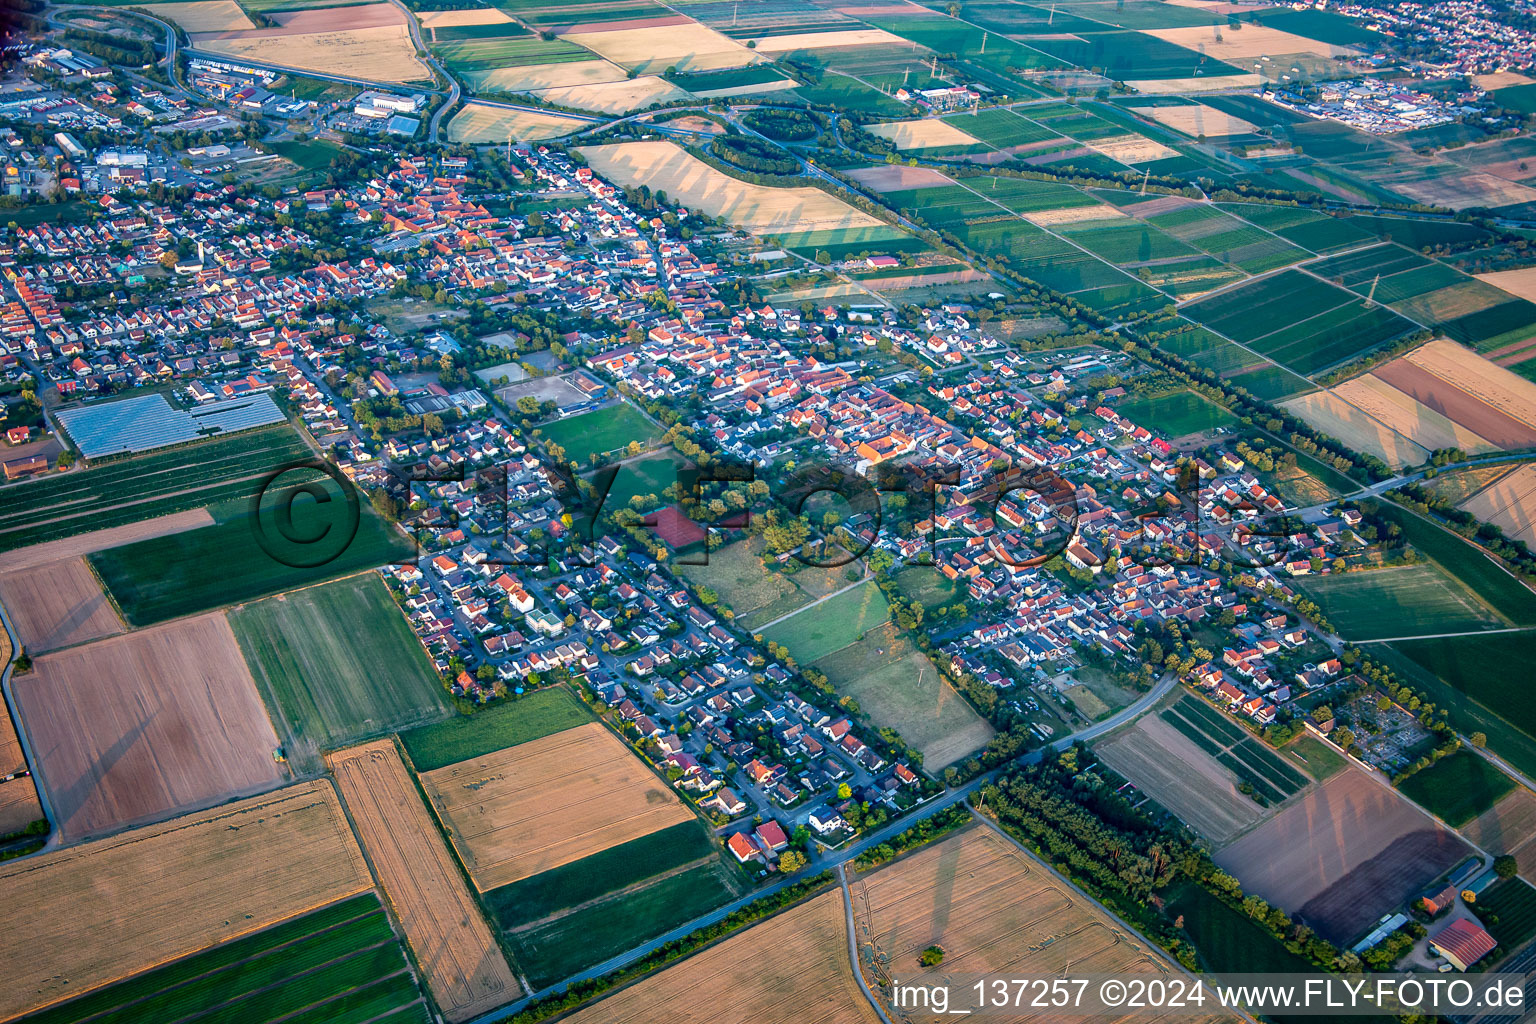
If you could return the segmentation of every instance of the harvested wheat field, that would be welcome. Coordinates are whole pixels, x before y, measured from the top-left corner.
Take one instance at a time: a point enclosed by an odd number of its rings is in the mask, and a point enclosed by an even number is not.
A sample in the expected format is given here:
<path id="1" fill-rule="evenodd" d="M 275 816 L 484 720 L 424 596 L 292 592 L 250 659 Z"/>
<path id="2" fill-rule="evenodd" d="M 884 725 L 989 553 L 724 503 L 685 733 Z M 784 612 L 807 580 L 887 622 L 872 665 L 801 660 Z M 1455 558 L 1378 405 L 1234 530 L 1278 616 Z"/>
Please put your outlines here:
<path id="1" fill-rule="evenodd" d="M 1253 59 L 1265 56 L 1275 57 L 1283 55 L 1309 54 L 1320 57 L 1355 56 L 1359 51 L 1346 46 L 1332 45 L 1257 24 L 1245 23 L 1238 30 L 1228 26 L 1197 26 L 1143 30 L 1146 34 L 1197 52 L 1219 61 L 1251 63 Z"/>
<path id="2" fill-rule="evenodd" d="M 1521 540 L 1528 545 L 1536 545 L 1536 465 L 1527 463 L 1507 474 L 1474 495 L 1460 505 L 1461 509 L 1500 527 L 1508 538 Z"/>
<path id="3" fill-rule="evenodd" d="M 200 49 L 233 57 L 243 57 L 302 69 L 386 82 L 405 82 L 431 79 L 431 73 L 419 60 L 403 11 L 388 2 L 333 8 L 316 8 L 268 15 L 277 26 L 247 30 L 193 33 L 192 43 Z"/>
<path id="4" fill-rule="evenodd" d="M 517 93 L 624 81 L 627 77 L 625 70 L 608 61 L 595 59 L 559 63 L 526 65 L 468 72 L 463 75 L 464 81 L 477 91 Z"/>
<path id="5" fill-rule="evenodd" d="M 1202 104 L 1164 106 L 1137 109 L 1136 113 L 1149 116 L 1161 124 L 1192 137 L 1218 137 L 1251 133 L 1257 127 L 1250 122 Z"/>
<path id="6" fill-rule="evenodd" d="M 1432 402 L 1419 398 L 1473 431 L 1505 447 L 1524 447 L 1536 442 L 1536 384 L 1492 363 L 1466 348 L 1448 340 L 1435 340 L 1403 356 L 1403 361 L 1438 377 L 1504 417 L 1522 424 L 1529 434 L 1523 444 L 1507 444 L 1473 422 L 1439 408 Z"/>
<path id="7" fill-rule="evenodd" d="M 974 146 L 982 145 L 979 140 L 946 121 L 939 119 L 918 120 L 867 125 L 870 133 L 889 140 L 900 150 L 916 150 L 932 148 Z"/>
<path id="8" fill-rule="evenodd" d="M 32 766 L 65 840 L 72 841 L 271 788 L 287 779 L 287 770 L 272 758 L 279 743 L 224 614 L 215 613 L 126 634 L 38 657 L 31 673 L 12 679 L 13 694 L 39 763 Z"/>
<path id="9" fill-rule="evenodd" d="M 1070 968 L 1073 973 L 1166 974 L 1178 971 L 1155 950 L 1119 928 L 1101 909 L 989 827 L 982 823 L 851 882 L 854 918 L 860 958 L 868 984 L 894 977 L 917 985 L 955 976 L 1049 977 Z M 917 961 L 921 951 L 936 944 L 946 953 L 941 967 L 923 969 Z M 1036 1019 L 1023 1013 L 996 1018 L 1005 1021 Z M 928 1021 L 936 1017 L 919 1013 L 911 1019 Z M 1157 1019 L 1137 1012 L 1135 1020 Z"/>
<path id="10" fill-rule="evenodd" d="M 1400 434 L 1362 410 L 1327 391 L 1320 391 L 1279 404 L 1315 428 L 1358 450 L 1374 455 L 1396 470 L 1422 463 L 1429 458 L 1429 450 Z"/>
<path id="11" fill-rule="evenodd" d="M 1536 877 L 1536 795 L 1522 786 L 1516 786 L 1512 792 L 1460 830 L 1461 834 L 1486 852 L 1495 856 L 1512 855 L 1516 858 L 1520 874 L 1528 879 Z"/>
<path id="12" fill-rule="evenodd" d="M 1101 220 L 1108 221 L 1125 218 L 1128 214 L 1107 205 L 1081 206 L 1053 209 L 1029 211 L 1023 214 L 1024 218 L 1035 224 L 1044 226 Z"/>
<path id="13" fill-rule="evenodd" d="M 1476 274 L 1477 279 L 1520 298 L 1536 301 L 1536 266 L 1519 269 Z"/>
<path id="14" fill-rule="evenodd" d="M 1237 778 L 1172 726 L 1154 714 L 1142 717 L 1134 726 L 1095 746 L 1093 751 L 1111 767 L 1200 834 L 1217 843 L 1227 841 L 1265 816 L 1265 810 L 1237 789 Z"/>
<path id="15" fill-rule="evenodd" d="M 371 877 L 329 782 L 315 781 L 84 845 L 53 851 L 0 866 L 0 904 L 6 908 L 7 926 L 0 935 L 0 956 L 6 964 L 7 983 L 0 987 L 0 1020 L 35 1009 L 218 943 L 244 935 L 373 887 Z"/>
<path id="16" fill-rule="evenodd" d="M 493 107 L 470 101 L 449 122 L 446 134 L 449 142 L 490 143 L 504 143 L 510 138 L 514 141 L 538 141 L 567 134 L 578 128 L 590 126 L 593 122 L 564 116 Z"/>
<path id="17" fill-rule="evenodd" d="M 655 775 L 601 724 L 594 722 L 423 774 L 422 785 L 479 891 L 486 892 L 691 819 L 693 815 Z"/>
<path id="18" fill-rule="evenodd" d="M 1388 786 L 1351 765 L 1215 855 L 1217 864 L 1238 878 L 1246 892 L 1257 894 L 1294 915 L 1304 914 L 1306 922 L 1335 943 L 1346 942 L 1471 851 L 1468 846 Z"/>
<path id="19" fill-rule="evenodd" d="M 657 76 L 644 76 L 635 79 L 592 85 L 583 85 L 545 90 L 534 93 L 542 100 L 562 106 L 601 113 L 624 114 L 656 104 L 688 99 L 692 94 Z"/>
<path id="20" fill-rule="evenodd" d="M 647 27 L 565 33 L 560 38 L 584 47 L 615 63 L 637 72 L 657 74 L 672 66 L 681 72 L 701 71 L 750 65 L 758 60 L 753 51 L 741 44 L 692 20 L 686 23 Z"/>
<path id="21" fill-rule="evenodd" d="M 565 1018 L 565 1024 L 652 1024 L 663 1017 L 670 1024 L 879 1024 L 879 1018 L 859 989 L 851 971 L 843 896 L 835 888 L 741 932 Z"/>
<path id="22" fill-rule="evenodd" d="M 480 8 L 463 10 L 421 11 L 416 14 L 421 26 L 428 29 L 490 24 L 510 24 L 513 20 L 500 10 L 493 8 Z"/>
<path id="23" fill-rule="evenodd" d="M 874 45 L 913 45 L 906 40 L 880 29 L 845 29 L 810 33 L 768 36 L 757 41 L 756 51 L 773 53 L 818 48 L 829 48 Z"/>
<path id="24" fill-rule="evenodd" d="M 1536 201 L 1536 188 L 1504 179 L 1492 174 L 1459 170 L 1454 176 L 1428 176 L 1415 180 L 1398 180 L 1391 183 L 1392 190 L 1420 202 L 1444 206 L 1458 210 L 1474 206 L 1494 207 Z"/>
<path id="25" fill-rule="evenodd" d="M 1157 142 L 1139 135 L 1125 135 L 1096 140 L 1088 143 L 1091 148 L 1112 159 L 1125 164 L 1136 164 L 1145 163 L 1179 155 L 1177 152 Z"/>
<path id="26" fill-rule="evenodd" d="M 23 646 L 36 654 L 120 633 L 124 627 L 84 558 L 73 558 L 26 570 L 0 575 L 0 599 L 16 628 Z"/>
<path id="27" fill-rule="evenodd" d="M 1216 76 L 1204 76 L 1176 79 L 1139 80 L 1127 81 L 1126 85 L 1145 95 L 1180 95 L 1188 93 L 1211 92 L 1250 88 L 1263 84 L 1264 80 L 1260 74 L 1244 73 L 1239 75 Z"/>
<path id="28" fill-rule="evenodd" d="M 1366 374 L 1332 388 L 1334 395 L 1365 412 L 1388 428 L 1431 451 L 1458 446 L 1472 456 L 1498 450 L 1498 446 L 1431 409 L 1372 374 Z"/>
<path id="29" fill-rule="evenodd" d="M 326 756 L 364 847 L 440 1010 L 449 1021 L 465 1021 L 524 994 L 423 803 L 392 742 L 384 739 Z"/>
<path id="30" fill-rule="evenodd" d="M 254 25 L 234 0 L 187 0 L 187 2 L 167 2 L 147 4 L 143 9 L 152 15 L 174 22 L 188 33 L 221 32 L 253 29 Z"/>
<path id="31" fill-rule="evenodd" d="M 1497 73 L 1473 75 L 1472 80 L 1477 88 L 1490 91 L 1496 89 L 1528 84 L 1536 80 L 1525 75 L 1513 72 L 1501 72 Z"/>
<path id="32" fill-rule="evenodd" d="M 0 783 L 0 835 L 8 835 L 21 831 L 33 823 L 45 818 L 33 780 L 30 776 L 24 775 Z"/>
<path id="33" fill-rule="evenodd" d="M 653 190 L 665 191 L 671 202 L 725 219 L 733 225 L 759 234 L 824 230 L 878 225 L 884 223 L 813 187 L 780 188 L 750 184 L 723 173 L 698 160 L 670 141 L 647 141 L 584 147 L 580 150 L 595 173 L 619 185 L 647 185 Z"/>

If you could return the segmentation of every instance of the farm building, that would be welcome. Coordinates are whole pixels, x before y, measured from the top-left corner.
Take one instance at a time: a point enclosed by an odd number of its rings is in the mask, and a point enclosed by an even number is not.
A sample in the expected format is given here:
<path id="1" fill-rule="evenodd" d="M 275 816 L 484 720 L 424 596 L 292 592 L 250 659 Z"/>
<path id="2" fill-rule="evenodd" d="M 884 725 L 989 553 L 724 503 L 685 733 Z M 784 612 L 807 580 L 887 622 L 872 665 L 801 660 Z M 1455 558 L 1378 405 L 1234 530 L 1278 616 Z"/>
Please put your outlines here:
<path id="1" fill-rule="evenodd" d="M 1460 971 L 1465 971 L 1495 948 L 1497 943 L 1486 930 L 1469 920 L 1460 919 L 1452 922 L 1430 938 L 1429 946 L 1430 952 L 1444 957 Z"/>

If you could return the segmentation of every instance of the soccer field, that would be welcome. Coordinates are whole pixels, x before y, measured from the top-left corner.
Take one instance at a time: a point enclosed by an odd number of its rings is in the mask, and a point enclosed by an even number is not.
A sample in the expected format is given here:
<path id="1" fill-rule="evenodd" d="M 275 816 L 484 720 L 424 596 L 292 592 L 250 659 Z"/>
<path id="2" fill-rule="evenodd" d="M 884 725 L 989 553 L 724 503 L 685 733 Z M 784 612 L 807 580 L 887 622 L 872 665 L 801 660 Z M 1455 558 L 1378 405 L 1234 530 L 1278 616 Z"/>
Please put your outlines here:
<path id="1" fill-rule="evenodd" d="M 295 745 L 328 749 L 446 716 L 450 709 L 444 689 L 420 644 L 377 573 L 369 573 L 271 598 L 233 610 L 229 619 L 255 680 Z"/>
<path id="2" fill-rule="evenodd" d="M 589 462 L 592 457 L 626 447 L 635 440 L 647 447 L 660 436 L 661 431 L 642 414 L 623 402 L 594 411 L 562 419 L 540 426 L 544 438 L 564 448 L 566 459 L 582 464 Z"/>
<path id="3" fill-rule="evenodd" d="M 1425 634 L 1497 628 L 1506 624 L 1468 588 L 1430 564 L 1420 564 L 1299 579 L 1300 588 L 1316 601 L 1341 635 L 1351 640 L 1369 640 Z"/>

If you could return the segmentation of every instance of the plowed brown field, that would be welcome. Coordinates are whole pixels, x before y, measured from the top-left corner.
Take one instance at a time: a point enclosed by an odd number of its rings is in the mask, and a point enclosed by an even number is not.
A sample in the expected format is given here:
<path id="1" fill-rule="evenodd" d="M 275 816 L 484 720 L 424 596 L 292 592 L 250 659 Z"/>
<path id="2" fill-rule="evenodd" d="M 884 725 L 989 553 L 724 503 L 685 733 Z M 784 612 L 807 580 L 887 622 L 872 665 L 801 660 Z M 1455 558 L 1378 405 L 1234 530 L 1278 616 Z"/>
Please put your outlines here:
<path id="1" fill-rule="evenodd" d="M 63 835 L 69 842 L 275 787 L 287 778 L 287 770 L 272 759 L 279 742 L 224 615 L 211 613 L 41 656 L 30 673 L 13 678 L 13 693 L 39 763 L 33 766 Z"/>
<path id="2" fill-rule="evenodd" d="M 36 654 L 121 633 L 123 626 L 84 558 L 73 558 L 25 570 L 0 574 L 0 599 L 15 626 L 24 647 Z"/>

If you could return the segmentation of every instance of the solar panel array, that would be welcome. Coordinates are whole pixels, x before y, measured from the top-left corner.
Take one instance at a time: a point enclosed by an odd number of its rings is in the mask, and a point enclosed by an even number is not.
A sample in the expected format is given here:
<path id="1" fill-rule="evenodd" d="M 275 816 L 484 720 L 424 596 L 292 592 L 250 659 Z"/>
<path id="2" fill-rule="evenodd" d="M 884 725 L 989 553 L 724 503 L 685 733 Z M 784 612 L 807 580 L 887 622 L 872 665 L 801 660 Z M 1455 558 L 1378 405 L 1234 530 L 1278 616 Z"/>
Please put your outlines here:
<path id="1" fill-rule="evenodd" d="M 269 394 L 263 393 L 186 410 L 174 408 L 162 394 L 151 394 L 63 411 L 55 415 L 85 458 L 132 452 L 142 452 L 225 433 L 243 430 L 284 421 L 285 417 Z"/>

